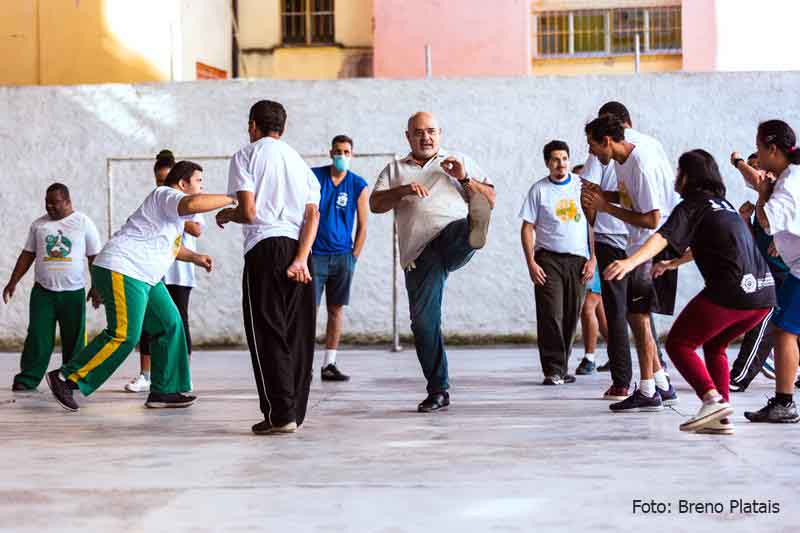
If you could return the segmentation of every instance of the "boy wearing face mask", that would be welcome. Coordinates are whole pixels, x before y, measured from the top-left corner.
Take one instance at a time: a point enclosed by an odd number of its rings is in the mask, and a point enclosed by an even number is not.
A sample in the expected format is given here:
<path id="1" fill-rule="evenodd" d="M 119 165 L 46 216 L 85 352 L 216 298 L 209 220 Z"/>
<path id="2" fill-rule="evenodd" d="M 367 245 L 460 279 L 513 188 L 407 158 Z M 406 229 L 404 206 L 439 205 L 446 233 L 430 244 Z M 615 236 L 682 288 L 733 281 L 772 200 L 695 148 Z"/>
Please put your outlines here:
<path id="1" fill-rule="evenodd" d="M 353 140 L 345 135 L 338 135 L 332 139 L 330 154 L 333 164 L 312 169 L 320 183 L 321 195 L 319 206 L 320 219 L 318 232 L 312 248 L 313 277 L 316 305 L 320 305 L 322 293 L 326 294 L 327 317 L 325 358 L 321 370 L 321 380 L 326 381 L 347 381 L 349 377 L 339 371 L 336 365 L 336 357 L 343 321 L 343 307 L 349 304 L 350 290 L 356 263 L 365 243 L 369 203 L 366 180 L 349 170 L 353 147 Z M 357 228 L 353 239 L 353 225 Z"/>

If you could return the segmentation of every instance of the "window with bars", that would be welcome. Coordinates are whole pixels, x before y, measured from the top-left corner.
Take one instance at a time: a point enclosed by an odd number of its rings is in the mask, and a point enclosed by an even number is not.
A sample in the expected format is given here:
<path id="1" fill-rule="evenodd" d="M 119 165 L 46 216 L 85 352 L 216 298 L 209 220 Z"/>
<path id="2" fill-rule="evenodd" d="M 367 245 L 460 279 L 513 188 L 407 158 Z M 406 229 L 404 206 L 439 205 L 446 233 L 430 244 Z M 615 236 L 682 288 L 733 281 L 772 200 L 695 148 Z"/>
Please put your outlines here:
<path id="1" fill-rule="evenodd" d="M 641 53 L 681 53 L 681 10 L 680 6 L 669 7 L 624 9 L 586 10 L 545 12 L 536 14 L 536 57 L 571 56 L 599 56 L 633 54 L 635 50 L 636 35 L 639 35 Z"/>
<path id="2" fill-rule="evenodd" d="M 334 22 L 334 0 L 282 0 L 282 27 L 283 43 L 287 45 L 300 45 L 333 44 L 335 39 Z"/>

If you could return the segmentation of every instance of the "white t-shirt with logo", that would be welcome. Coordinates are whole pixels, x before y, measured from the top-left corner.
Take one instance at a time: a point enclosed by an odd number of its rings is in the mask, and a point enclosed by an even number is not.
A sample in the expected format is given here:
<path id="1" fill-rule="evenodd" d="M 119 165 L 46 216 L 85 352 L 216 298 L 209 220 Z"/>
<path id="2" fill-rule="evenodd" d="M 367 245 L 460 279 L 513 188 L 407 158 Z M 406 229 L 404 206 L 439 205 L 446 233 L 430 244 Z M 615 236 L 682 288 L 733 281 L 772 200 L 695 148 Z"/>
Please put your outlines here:
<path id="1" fill-rule="evenodd" d="M 774 236 L 774 242 L 782 260 L 790 267 L 790 271 L 793 276 L 800 278 L 800 165 L 789 165 L 781 174 L 776 181 L 773 192 L 769 200 L 764 206 L 764 211 L 769 223 L 768 233 Z"/>
<path id="2" fill-rule="evenodd" d="M 228 194 L 235 199 L 237 192 L 253 192 L 255 197 L 256 217 L 254 224 L 242 225 L 245 254 L 263 239 L 274 237 L 286 237 L 298 240 L 304 220 L 306 204 L 319 204 L 320 196 L 320 184 L 316 177 L 301 156 L 284 141 L 269 137 L 265 137 L 240 149 L 232 158 L 229 169 Z"/>
<path id="3" fill-rule="evenodd" d="M 401 266 L 405 269 L 420 255 L 427 245 L 439 235 L 449 223 L 468 217 L 468 196 L 462 185 L 454 178 L 447 174 L 441 166 L 441 161 L 450 156 L 456 157 L 463 165 L 468 177 L 487 184 L 492 184 L 480 168 L 472 159 L 458 152 L 449 152 L 442 149 L 438 154 L 421 166 L 414 161 L 411 155 L 390 162 L 381 172 L 372 192 L 387 190 L 415 182 L 425 186 L 430 193 L 430 197 L 420 198 L 415 195 L 406 196 L 394 208 L 397 219 L 398 242 Z"/>
<path id="4" fill-rule="evenodd" d="M 522 205 L 519 215 L 525 221 L 535 225 L 536 236 L 535 243 L 535 250 L 543 249 L 551 252 L 564 253 L 589 258 L 588 224 L 580 203 L 581 189 L 580 180 L 577 175 L 569 174 L 565 181 L 555 182 L 546 177 L 534 183 Z"/>
<path id="5" fill-rule="evenodd" d="M 624 164 L 615 163 L 621 207 L 640 213 L 646 213 L 657 210 L 661 213 L 659 226 L 665 222 L 680 199 L 675 190 L 675 172 L 659 145 L 645 142 L 635 146 Z M 627 251 L 631 253 L 639 248 L 656 230 L 636 226 L 628 224 L 629 237 Z"/>
<path id="6" fill-rule="evenodd" d="M 184 287 L 193 287 L 196 285 L 195 272 L 195 265 L 191 262 L 175 260 L 167 272 L 164 277 L 164 283 L 168 285 L 176 285 Z M 197 251 L 197 237 L 185 231 L 182 233 L 182 246 L 192 251 Z M 204 218 L 201 214 L 195 214 L 188 219 L 187 222 L 195 222 L 204 230 L 206 226 Z"/>
<path id="7" fill-rule="evenodd" d="M 114 234 L 94 261 L 96 265 L 152 285 L 158 284 L 173 262 L 181 246 L 184 223 L 193 216 L 181 216 L 178 212 L 178 204 L 185 194 L 176 189 L 162 185 L 151 192 L 140 206 L 127 220 L 120 230 Z"/>
<path id="8" fill-rule="evenodd" d="M 85 262 L 84 257 L 97 255 L 101 249 L 101 241 L 97 228 L 90 218 L 82 213 L 75 211 L 72 214 L 60 220 L 52 220 L 46 215 L 34 221 L 30 228 L 24 250 L 35 255 L 35 281 L 47 290 L 59 292 L 78 290 L 85 288 Z"/>

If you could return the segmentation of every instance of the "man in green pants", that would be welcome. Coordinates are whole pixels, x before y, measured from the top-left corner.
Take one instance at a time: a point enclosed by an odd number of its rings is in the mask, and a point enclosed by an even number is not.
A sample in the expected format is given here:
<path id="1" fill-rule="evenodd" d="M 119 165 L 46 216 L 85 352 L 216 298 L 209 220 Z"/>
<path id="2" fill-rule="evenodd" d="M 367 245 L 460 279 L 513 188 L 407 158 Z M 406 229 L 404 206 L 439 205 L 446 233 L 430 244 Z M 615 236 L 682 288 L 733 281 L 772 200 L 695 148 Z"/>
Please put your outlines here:
<path id="1" fill-rule="evenodd" d="M 234 203 L 227 195 L 202 194 L 202 167 L 190 161 L 177 162 L 166 178 L 164 185 L 156 188 L 101 250 L 92 267 L 93 286 L 99 293 L 106 308 L 107 327 L 81 351 L 59 369 L 46 373 L 47 383 L 60 405 L 66 410 L 77 411 L 79 407 L 73 396 L 73 389 L 78 387 L 85 396 L 92 394 L 118 368 L 133 349 L 144 330 L 151 336 L 151 390 L 145 405 L 152 408 L 187 407 L 197 398 L 183 394 L 191 389 L 187 348 L 181 316 L 161 279 L 175 259 L 188 261 L 212 271 L 212 258 L 187 249 L 181 245 L 185 221 L 193 215 L 228 206 Z"/>
<path id="2" fill-rule="evenodd" d="M 35 283 L 30 297 L 28 330 L 21 359 L 21 372 L 14 377 L 12 388 L 15 392 L 34 391 L 45 375 L 54 346 L 56 324 L 59 325 L 62 344 L 62 359 L 65 364 L 85 346 L 85 270 L 83 256 L 87 256 L 90 266 L 101 248 L 99 233 L 95 225 L 88 216 L 73 209 L 68 188 L 61 183 L 53 183 L 46 191 L 46 214 L 32 223 L 25 246 L 18 258 L 10 279 L 3 291 L 3 299 L 6 304 L 10 301 L 20 280 L 35 262 Z M 100 303 L 95 296 L 95 308 Z"/>

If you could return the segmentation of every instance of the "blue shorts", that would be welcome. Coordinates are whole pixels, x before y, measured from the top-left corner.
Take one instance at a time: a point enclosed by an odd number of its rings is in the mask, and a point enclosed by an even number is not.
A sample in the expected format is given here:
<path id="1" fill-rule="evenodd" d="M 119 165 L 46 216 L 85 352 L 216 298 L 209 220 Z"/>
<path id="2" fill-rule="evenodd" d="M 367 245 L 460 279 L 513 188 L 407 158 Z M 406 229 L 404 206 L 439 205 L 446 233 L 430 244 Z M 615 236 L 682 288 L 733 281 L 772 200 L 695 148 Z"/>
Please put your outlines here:
<path id="1" fill-rule="evenodd" d="M 338 255 L 312 255 L 313 272 L 312 281 L 314 286 L 316 305 L 320 305 L 323 291 L 325 292 L 327 305 L 349 305 L 351 284 L 356 264 L 356 260 L 351 253 Z"/>
<path id="2" fill-rule="evenodd" d="M 601 294 L 601 280 L 599 272 L 599 266 L 597 266 L 594 272 L 593 278 L 589 282 L 587 285 L 587 290 L 592 293 Z"/>
<path id="3" fill-rule="evenodd" d="M 800 335 L 800 279 L 790 274 L 783 283 L 780 288 L 777 295 L 777 307 L 773 314 L 772 321 L 777 327 L 785 331 L 793 334 Z"/>

